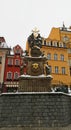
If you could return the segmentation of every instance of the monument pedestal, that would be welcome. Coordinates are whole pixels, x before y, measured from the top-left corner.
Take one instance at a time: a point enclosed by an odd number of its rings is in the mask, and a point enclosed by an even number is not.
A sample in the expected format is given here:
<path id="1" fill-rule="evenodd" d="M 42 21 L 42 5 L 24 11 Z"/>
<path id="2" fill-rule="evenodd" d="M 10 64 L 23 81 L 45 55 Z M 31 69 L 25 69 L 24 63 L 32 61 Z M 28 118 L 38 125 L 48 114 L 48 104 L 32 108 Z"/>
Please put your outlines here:
<path id="1" fill-rule="evenodd" d="M 21 75 L 21 77 L 19 79 L 19 91 L 24 92 L 44 92 L 51 91 L 51 84 L 52 76 L 50 75 L 47 76 L 43 75 L 35 76 L 25 75 Z"/>

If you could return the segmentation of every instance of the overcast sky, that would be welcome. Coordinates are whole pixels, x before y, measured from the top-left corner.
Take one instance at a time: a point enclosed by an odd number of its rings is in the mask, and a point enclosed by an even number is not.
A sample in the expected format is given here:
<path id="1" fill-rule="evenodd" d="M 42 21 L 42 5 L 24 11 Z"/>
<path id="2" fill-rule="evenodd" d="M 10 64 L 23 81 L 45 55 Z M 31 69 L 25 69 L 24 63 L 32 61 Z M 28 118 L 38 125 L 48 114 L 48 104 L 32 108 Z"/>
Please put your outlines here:
<path id="1" fill-rule="evenodd" d="M 71 0 L 0 0 L 0 36 L 4 36 L 8 45 L 9 46 L 13 47 L 18 44 L 25 49 L 25 46 L 27 38 L 31 33 L 31 30 L 35 27 L 37 27 L 40 31 L 41 36 L 48 37 L 49 34 L 52 27 L 61 27 L 64 20 L 64 22 L 67 27 L 71 26 Z"/>

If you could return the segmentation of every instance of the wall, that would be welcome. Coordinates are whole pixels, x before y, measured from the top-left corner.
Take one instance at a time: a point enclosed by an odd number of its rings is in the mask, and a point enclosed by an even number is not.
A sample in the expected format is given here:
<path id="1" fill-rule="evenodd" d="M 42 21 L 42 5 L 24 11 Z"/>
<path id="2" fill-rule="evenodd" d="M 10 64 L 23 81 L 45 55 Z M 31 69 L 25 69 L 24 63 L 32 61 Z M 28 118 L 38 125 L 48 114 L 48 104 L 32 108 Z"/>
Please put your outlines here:
<path id="1" fill-rule="evenodd" d="M 3 75 L 4 77 L 4 73 L 5 61 L 5 54 L 6 56 L 5 52 L 6 53 L 4 49 L 1 50 L 0 48 L 0 55 L 2 58 L 2 63 L 0 65 L 0 82 L 3 83 L 3 77 L 4 79 Z"/>
<path id="2" fill-rule="evenodd" d="M 29 92 L 30 93 L 26 92 L 28 93 L 19 93 L 1 94 L 0 97 L 0 127 L 16 127 L 20 126 L 25 128 L 26 127 L 35 127 L 39 128 L 39 127 L 43 128 L 54 127 L 61 127 L 66 126 L 70 124 L 71 124 L 71 97 L 65 94 L 61 93 L 47 93 Z"/>
<path id="3" fill-rule="evenodd" d="M 19 79 L 19 84 L 18 91 L 21 92 L 45 92 L 49 91 L 50 93 L 51 89 L 51 83 L 52 77 L 44 76 L 37 76 L 39 77 L 38 79 L 36 75 L 35 78 L 32 76 L 29 77 L 24 75 L 24 77 L 21 76 Z"/>

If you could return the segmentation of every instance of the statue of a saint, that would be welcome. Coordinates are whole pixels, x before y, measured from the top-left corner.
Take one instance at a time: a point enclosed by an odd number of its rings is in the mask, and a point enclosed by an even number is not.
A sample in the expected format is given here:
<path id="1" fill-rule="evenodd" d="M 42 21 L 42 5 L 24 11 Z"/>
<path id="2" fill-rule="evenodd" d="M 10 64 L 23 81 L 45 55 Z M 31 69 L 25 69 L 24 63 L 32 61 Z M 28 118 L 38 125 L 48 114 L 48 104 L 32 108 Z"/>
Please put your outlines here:
<path id="1" fill-rule="evenodd" d="M 32 33 L 28 38 L 28 43 L 30 47 L 31 48 L 35 46 L 38 46 L 40 49 L 42 46 L 42 38 L 39 33 L 39 31 L 36 27 L 33 31 L 32 29 Z"/>
<path id="2" fill-rule="evenodd" d="M 48 63 L 47 61 L 44 67 L 44 70 L 46 75 L 50 75 L 51 73 L 50 69 L 48 65 Z"/>

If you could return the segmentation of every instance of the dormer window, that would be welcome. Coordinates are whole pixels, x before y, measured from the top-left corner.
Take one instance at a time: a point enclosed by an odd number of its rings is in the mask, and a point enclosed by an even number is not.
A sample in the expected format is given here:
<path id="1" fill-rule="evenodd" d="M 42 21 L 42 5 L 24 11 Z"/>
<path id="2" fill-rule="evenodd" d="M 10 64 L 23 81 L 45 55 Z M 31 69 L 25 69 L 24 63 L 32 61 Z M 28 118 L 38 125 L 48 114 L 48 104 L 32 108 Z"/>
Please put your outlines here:
<path id="1" fill-rule="evenodd" d="M 57 42 L 55 40 L 53 43 L 54 48 L 55 47 L 57 47 Z"/>
<path id="2" fill-rule="evenodd" d="M 66 44 L 64 43 L 63 42 L 63 47 L 66 48 Z"/>
<path id="3" fill-rule="evenodd" d="M 59 45 L 59 47 L 63 47 L 63 43 L 60 42 Z"/>
<path id="4" fill-rule="evenodd" d="M 50 41 L 46 43 L 47 46 L 51 46 L 51 42 Z"/>
<path id="5" fill-rule="evenodd" d="M 44 41 L 44 45 L 46 45 L 46 41 Z"/>
<path id="6" fill-rule="evenodd" d="M 44 41 L 42 41 L 42 45 L 44 45 Z"/>

